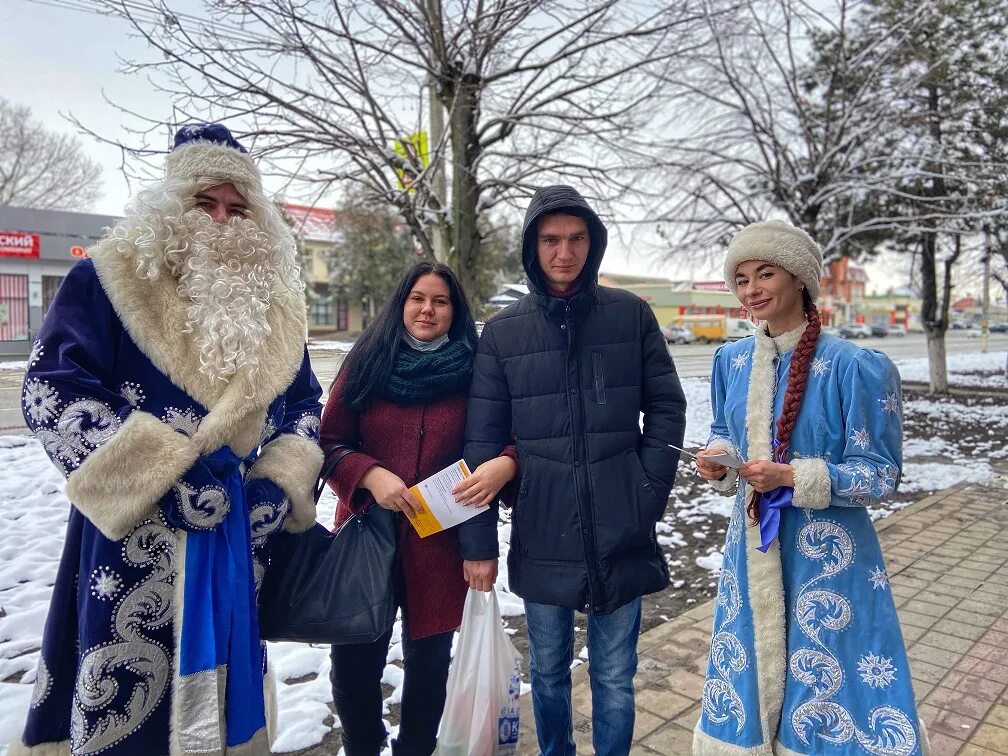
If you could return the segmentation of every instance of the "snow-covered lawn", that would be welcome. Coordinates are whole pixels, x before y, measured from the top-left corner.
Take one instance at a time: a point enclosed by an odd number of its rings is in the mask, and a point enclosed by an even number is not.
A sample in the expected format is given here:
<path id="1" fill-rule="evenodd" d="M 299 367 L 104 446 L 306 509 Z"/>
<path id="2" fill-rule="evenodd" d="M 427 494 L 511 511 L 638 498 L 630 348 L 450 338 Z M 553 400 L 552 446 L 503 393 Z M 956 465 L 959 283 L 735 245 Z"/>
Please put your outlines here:
<path id="1" fill-rule="evenodd" d="M 1005 377 L 1006 351 L 985 353 L 973 353 L 951 354 L 947 356 L 947 366 L 950 385 L 964 387 L 979 387 L 1008 388 L 1008 381 Z M 894 361 L 904 382 L 929 383 L 929 363 L 927 357 L 895 359 Z"/>
<path id="2" fill-rule="evenodd" d="M 69 503 L 64 494 L 65 484 L 36 441 L 24 436 L 0 436 L 0 655 L 0 755 L 6 751 L 6 743 L 19 737 L 32 689 L 42 630 L 61 549 Z M 967 405 L 961 402 L 910 397 L 906 402 L 907 432 L 904 479 L 897 501 L 871 513 L 879 518 L 929 491 L 943 489 L 962 481 L 983 481 L 992 474 L 990 461 L 1008 456 L 1004 441 L 1008 434 L 1008 406 L 1003 402 Z M 666 552 L 673 583 L 667 594 L 690 606 L 713 594 L 725 524 L 733 499 L 716 493 L 704 485 L 683 466 L 667 514 L 658 527 L 658 540 Z M 269 655 L 279 683 L 280 728 L 276 751 L 298 750 L 319 743 L 338 723 L 331 723 L 328 648 L 282 643 L 270 644 Z M 686 435 L 686 448 L 696 448 L 706 441 L 710 417 L 709 382 L 704 378 L 686 378 L 682 381 L 689 405 Z M 498 529 L 501 546 L 500 574 L 497 584 L 502 610 L 513 626 L 523 626 L 521 601 L 507 591 L 506 557 L 510 528 L 506 512 Z M 383 680 L 392 688 L 385 705 L 398 703 L 401 695 L 401 649 L 397 622 Z M 328 491 L 320 503 L 318 518 L 323 524 L 331 524 L 336 501 Z M 653 623 L 668 619 L 672 611 L 652 605 Z"/>
<path id="3" fill-rule="evenodd" d="M 323 350 L 332 351 L 349 352 L 353 346 L 354 342 L 330 340 L 320 340 L 310 339 L 308 345 L 309 351 L 319 351 Z"/>

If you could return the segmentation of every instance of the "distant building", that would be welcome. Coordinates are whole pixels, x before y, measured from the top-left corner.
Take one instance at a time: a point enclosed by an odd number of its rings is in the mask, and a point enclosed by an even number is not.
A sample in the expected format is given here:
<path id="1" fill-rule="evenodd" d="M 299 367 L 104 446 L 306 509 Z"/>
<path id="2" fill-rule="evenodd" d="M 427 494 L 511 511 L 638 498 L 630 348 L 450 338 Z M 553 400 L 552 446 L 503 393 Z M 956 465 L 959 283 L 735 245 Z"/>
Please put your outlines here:
<path id="1" fill-rule="evenodd" d="M 501 286 L 495 294 L 487 300 L 488 304 L 501 310 L 530 292 L 526 284 L 509 283 Z"/>
<path id="2" fill-rule="evenodd" d="M 325 333 L 343 334 L 362 331 L 362 310 L 360 302 L 352 302 L 339 294 L 330 269 L 330 250 L 340 239 L 336 226 L 336 212 L 332 209 L 285 203 L 280 203 L 281 208 L 290 221 L 294 232 L 301 243 L 304 253 L 302 263 L 308 307 L 309 333 L 314 335 Z"/>
<path id="3" fill-rule="evenodd" d="M 107 227 L 114 225 L 118 218 L 111 216 L 7 206 L 0 206 L 0 357 L 19 357 L 28 355 L 40 325 L 59 287 L 70 268 L 78 261 L 87 257 L 85 249 L 99 240 Z"/>
<path id="4" fill-rule="evenodd" d="M 884 294 L 869 295 L 864 297 L 864 311 L 866 315 L 865 321 L 874 325 L 902 325 L 909 331 L 918 331 L 922 330 L 920 318 L 921 308 L 920 296 L 908 288 L 904 287 L 896 289 L 891 289 Z"/>
<path id="5" fill-rule="evenodd" d="M 823 325 L 839 325 L 849 322 L 866 322 L 865 297 L 866 286 L 869 279 L 866 271 L 852 262 L 848 257 L 829 262 L 824 266 L 820 284 L 819 310 Z"/>

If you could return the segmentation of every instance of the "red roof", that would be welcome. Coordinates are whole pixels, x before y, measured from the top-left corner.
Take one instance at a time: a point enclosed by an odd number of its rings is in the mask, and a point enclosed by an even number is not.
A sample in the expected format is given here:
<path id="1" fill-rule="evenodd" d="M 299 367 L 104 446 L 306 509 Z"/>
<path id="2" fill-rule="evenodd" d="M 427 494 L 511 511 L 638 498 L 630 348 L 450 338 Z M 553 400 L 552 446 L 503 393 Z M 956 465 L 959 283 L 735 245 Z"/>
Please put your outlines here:
<path id="1" fill-rule="evenodd" d="M 291 220 L 294 233 L 306 241 L 338 242 L 340 237 L 335 227 L 336 213 L 333 209 L 284 203 L 279 203 Z"/>

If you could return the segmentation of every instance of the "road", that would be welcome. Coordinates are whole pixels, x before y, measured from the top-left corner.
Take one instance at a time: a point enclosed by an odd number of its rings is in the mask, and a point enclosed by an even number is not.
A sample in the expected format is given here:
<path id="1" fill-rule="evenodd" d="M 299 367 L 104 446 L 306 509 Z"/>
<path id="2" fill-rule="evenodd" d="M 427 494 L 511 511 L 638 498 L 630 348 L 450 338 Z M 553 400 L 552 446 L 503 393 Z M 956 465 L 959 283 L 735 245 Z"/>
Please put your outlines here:
<path id="1" fill-rule="evenodd" d="M 19 371 L 0 371 L 0 433 L 27 433 L 21 414 L 20 399 L 22 375 Z M 670 350 L 680 375 L 684 377 L 709 375 L 713 355 L 718 345 L 694 345 L 671 345 Z M 905 337 L 870 338 L 856 341 L 859 345 L 879 349 L 894 359 L 926 356 L 926 344 L 923 334 L 911 334 Z M 311 356 L 313 367 L 322 386 L 327 389 L 332 381 L 344 355 L 338 352 L 312 350 Z M 981 339 L 968 337 L 964 331 L 949 331 L 946 338 L 946 346 L 948 354 L 980 352 Z M 990 335 L 988 351 L 1003 351 L 1008 349 L 1008 333 Z"/>

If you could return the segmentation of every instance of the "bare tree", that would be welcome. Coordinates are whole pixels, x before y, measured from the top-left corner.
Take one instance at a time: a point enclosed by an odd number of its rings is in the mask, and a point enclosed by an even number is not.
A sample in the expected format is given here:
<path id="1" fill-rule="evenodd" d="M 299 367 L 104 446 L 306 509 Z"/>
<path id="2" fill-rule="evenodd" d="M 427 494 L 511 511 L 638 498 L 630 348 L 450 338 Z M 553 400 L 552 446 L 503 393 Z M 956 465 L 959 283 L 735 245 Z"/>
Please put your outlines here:
<path id="1" fill-rule="evenodd" d="M 396 207 L 426 255 L 451 262 L 468 288 L 477 280 L 481 250 L 480 217 L 493 207 L 515 207 L 539 184 L 561 180 L 577 184 L 596 201 L 618 200 L 630 182 L 623 170 L 633 154 L 625 148 L 651 116 L 649 103 L 667 75 L 695 45 L 705 9 L 685 0 L 667 7 L 642 0 L 351 0 L 335 3 L 270 0 L 207 1 L 206 19 L 175 12 L 166 0 L 97 0 L 104 9 L 127 19 L 153 50 L 150 61 L 131 61 L 130 71 L 145 73 L 177 102 L 176 120 L 217 118 L 243 124 L 259 152 L 272 155 L 270 169 L 292 180 L 313 182 L 321 194 L 333 183 L 351 182 L 363 196 Z M 151 118 L 137 129 L 138 148 L 163 147 L 164 119 Z M 426 148 L 411 136 L 426 132 Z"/>
<path id="2" fill-rule="evenodd" d="M 15 205 L 46 209 L 87 210 L 101 195 L 101 167 L 83 153 L 80 140 L 74 136 L 50 131 L 32 117 L 30 108 L 16 105 L 0 97 L 0 205 Z"/>

